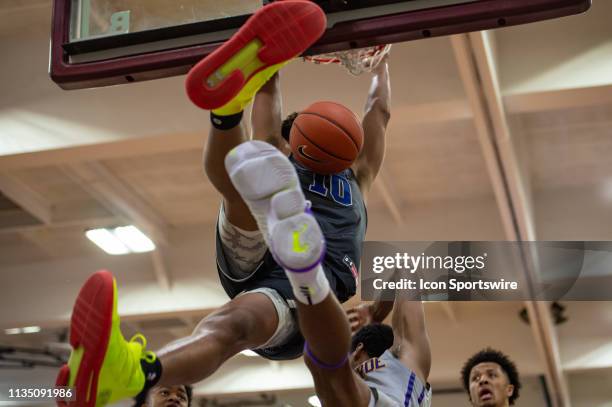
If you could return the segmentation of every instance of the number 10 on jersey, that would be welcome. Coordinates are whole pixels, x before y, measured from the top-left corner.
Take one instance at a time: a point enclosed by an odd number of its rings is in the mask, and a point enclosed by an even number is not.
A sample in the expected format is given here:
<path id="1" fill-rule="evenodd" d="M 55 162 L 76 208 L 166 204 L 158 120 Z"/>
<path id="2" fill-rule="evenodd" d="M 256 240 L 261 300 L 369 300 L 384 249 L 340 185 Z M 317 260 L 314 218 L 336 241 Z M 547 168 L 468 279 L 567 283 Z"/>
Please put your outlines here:
<path id="1" fill-rule="evenodd" d="M 325 197 L 331 197 L 337 203 L 344 206 L 352 206 L 352 194 L 350 182 L 344 177 L 336 174 L 330 175 L 314 174 L 312 183 L 308 187 L 309 191 L 313 192 Z"/>

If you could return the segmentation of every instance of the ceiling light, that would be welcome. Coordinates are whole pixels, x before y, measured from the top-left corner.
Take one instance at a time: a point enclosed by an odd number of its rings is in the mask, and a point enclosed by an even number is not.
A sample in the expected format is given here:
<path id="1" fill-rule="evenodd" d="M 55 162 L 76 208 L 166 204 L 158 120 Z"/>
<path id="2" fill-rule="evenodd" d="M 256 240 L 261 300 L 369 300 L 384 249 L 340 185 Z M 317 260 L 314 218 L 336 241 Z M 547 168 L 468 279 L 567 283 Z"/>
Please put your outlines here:
<path id="1" fill-rule="evenodd" d="M 24 334 L 37 333 L 41 331 L 41 328 L 38 326 L 28 326 L 30 327 L 19 328 L 15 328 L 5 329 L 5 334 L 10 335 L 20 334 Z"/>
<path id="2" fill-rule="evenodd" d="M 114 233 L 116 237 L 120 239 L 131 251 L 136 253 L 149 252 L 155 250 L 155 245 L 150 238 L 140 231 L 137 227 L 130 225 L 131 226 L 118 227 L 114 229 Z"/>
<path id="3" fill-rule="evenodd" d="M 41 331 L 41 328 L 38 326 L 28 326 L 30 327 L 26 327 L 22 328 L 22 333 L 27 333 L 25 334 L 32 333 L 37 333 Z"/>
<path id="4" fill-rule="evenodd" d="M 242 350 L 244 351 L 240 352 L 243 356 L 252 357 L 260 356 L 255 352 L 247 349 L 248 350 Z"/>
<path id="5" fill-rule="evenodd" d="M 130 225 L 121 227 L 113 228 L 93 229 L 86 231 L 87 238 L 93 242 L 108 254 L 115 255 L 121 255 L 131 253 L 138 253 L 149 252 L 155 250 L 155 245 L 152 240 L 143 233 L 135 226 Z"/>
<path id="6" fill-rule="evenodd" d="M 319 399 L 316 395 L 315 395 L 308 397 L 308 404 L 309 402 L 310 406 L 317 407 L 322 407 L 322 405 Z"/>
<path id="7" fill-rule="evenodd" d="M 107 253 L 113 255 L 120 255 L 130 253 L 129 249 L 110 231 L 106 229 L 94 229 L 86 231 L 86 237 Z"/>

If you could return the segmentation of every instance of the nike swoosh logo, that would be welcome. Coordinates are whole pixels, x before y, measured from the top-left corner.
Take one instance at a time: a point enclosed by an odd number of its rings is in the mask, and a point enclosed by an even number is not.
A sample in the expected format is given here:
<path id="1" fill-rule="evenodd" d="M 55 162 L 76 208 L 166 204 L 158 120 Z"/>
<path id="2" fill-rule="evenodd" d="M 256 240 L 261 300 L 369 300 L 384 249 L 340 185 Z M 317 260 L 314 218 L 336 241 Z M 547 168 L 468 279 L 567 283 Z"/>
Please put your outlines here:
<path id="1" fill-rule="evenodd" d="M 297 149 L 299 154 L 300 154 L 306 158 L 319 163 L 320 163 L 324 162 L 320 160 L 313 157 L 305 152 L 306 145 L 299 145 Z"/>
<path id="2" fill-rule="evenodd" d="M 301 237 L 303 233 L 307 231 L 308 227 L 308 225 L 307 224 L 303 224 L 301 229 L 293 231 L 293 251 L 297 253 L 303 253 L 307 251 L 308 251 L 310 246 L 306 243 L 302 243 L 301 241 Z"/>

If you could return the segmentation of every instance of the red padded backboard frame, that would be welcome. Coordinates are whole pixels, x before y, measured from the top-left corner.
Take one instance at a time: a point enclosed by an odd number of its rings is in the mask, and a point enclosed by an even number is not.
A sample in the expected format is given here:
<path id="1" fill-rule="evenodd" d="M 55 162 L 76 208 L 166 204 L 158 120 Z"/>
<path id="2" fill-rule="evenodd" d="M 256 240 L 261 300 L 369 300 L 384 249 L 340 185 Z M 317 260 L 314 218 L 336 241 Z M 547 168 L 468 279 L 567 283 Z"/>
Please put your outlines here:
<path id="1" fill-rule="evenodd" d="M 340 23 L 327 30 L 325 34 L 307 53 L 314 54 L 386 43 L 392 43 L 527 23 L 581 13 L 591 8 L 591 0 L 482 0 L 476 2 L 421 10 Z M 50 76 L 62 89 L 79 89 L 129 83 L 185 74 L 196 62 L 216 49 L 220 42 L 189 46 L 184 48 L 156 51 L 135 55 L 118 57 L 94 62 L 71 63 L 69 53 L 64 45 L 68 43 L 70 28 L 70 0 L 54 0 L 51 46 Z M 117 46 L 121 46 L 121 36 L 116 38 Z"/>

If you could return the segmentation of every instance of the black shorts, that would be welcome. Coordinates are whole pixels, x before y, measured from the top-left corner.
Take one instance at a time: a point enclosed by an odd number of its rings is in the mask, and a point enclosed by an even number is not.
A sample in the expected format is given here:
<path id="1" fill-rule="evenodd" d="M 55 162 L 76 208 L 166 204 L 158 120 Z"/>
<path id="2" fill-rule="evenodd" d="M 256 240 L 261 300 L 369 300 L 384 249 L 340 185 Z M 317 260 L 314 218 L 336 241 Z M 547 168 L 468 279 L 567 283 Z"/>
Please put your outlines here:
<path id="1" fill-rule="evenodd" d="M 261 263 L 249 277 L 241 280 L 233 278 L 226 256 L 217 227 L 216 232 L 216 259 L 219 276 L 222 286 L 230 298 L 234 298 L 241 293 L 250 291 L 260 288 L 271 288 L 280 294 L 291 310 L 293 316 L 297 322 L 297 312 L 292 287 L 284 271 L 276 262 L 269 251 L 266 251 Z M 340 302 L 344 302 L 353 296 L 356 290 L 356 280 L 348 268 L 339 269 L 331 262 L 327 262 L 327 255 L 323 263 L 323 269 L 333 291 Z M 253 349 L 261 356 L 271 360 L 283 360 L 296 359 L 302 355 L 304 343 L 304 339 L 297 329 L 294 334 L 282 345 L 264 349 Z"/>

